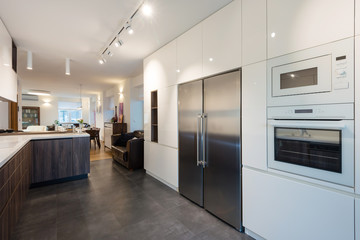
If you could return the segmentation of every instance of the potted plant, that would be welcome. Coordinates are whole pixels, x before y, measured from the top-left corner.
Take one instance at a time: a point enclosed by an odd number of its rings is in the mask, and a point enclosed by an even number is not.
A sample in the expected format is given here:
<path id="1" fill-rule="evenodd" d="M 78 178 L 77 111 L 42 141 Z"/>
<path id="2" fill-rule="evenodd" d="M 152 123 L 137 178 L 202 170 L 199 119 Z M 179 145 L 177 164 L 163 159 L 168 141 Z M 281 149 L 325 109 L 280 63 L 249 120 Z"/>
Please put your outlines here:
<path id="1" fill-rule="evenodd" d="M 82 131 L 83 125 L 84 120 L 82 118 L 77 120 L 79 124 L 80 132 Z"/>

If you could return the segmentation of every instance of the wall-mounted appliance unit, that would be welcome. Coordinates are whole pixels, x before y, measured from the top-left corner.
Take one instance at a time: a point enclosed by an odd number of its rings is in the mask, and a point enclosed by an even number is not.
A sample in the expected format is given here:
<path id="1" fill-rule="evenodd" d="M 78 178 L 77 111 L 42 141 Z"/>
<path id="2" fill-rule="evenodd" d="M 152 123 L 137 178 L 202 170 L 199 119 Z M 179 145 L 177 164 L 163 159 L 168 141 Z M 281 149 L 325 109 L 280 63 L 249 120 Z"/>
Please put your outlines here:
<path id="1" fill-rule="evenodd" d="M 272 107 L 268 108 L 268 167 L 273 169 L 304 176 L 325 181 L 350 187 L 354 187 L 354 117 L 353 104 L 336 104 L 332 105 L 317 105 L 303 106 L 281 107 Z"/>
<path id="2" fill-rule="evenodd" d="M 38 101 L 39 99 L 40 98 L 36 95 L 26 94 L 22 94 L 22 100 L 25 101 Z"/>
<path id="3" fill-rule="evenodd" d="M 285 106 L 315 104 L 325 104 L 348 103 L 354 102 L 354 38 L 349 38 L 344 40 L 339 41 L 286 55 L 269 60 L 267 64 L 268 98 L 268 106 Z"/>

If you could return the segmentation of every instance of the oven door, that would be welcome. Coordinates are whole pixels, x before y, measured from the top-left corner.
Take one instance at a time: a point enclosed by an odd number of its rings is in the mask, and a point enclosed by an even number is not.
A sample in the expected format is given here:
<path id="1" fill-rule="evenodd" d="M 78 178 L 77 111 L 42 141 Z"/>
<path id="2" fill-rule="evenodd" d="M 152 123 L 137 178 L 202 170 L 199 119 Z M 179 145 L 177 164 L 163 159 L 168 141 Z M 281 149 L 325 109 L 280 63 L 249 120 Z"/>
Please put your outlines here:
<path id="1" fill-rule="evenodd" d="M 268 138 L 268 167 L 274 169 L 321 180 L 351 187 L 354 187 L 354 120 L 324 121 L 291 120 L 268 120 L 269 129 Z"/>

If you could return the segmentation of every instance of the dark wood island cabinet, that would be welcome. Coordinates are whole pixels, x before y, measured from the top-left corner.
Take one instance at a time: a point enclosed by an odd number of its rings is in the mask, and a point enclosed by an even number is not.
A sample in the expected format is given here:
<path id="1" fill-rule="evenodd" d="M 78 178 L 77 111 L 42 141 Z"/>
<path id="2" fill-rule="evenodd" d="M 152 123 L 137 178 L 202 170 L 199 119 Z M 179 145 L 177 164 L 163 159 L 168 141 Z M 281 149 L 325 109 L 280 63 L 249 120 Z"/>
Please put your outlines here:
<path id="1" fill-rule="evenodd" d="M 87 136 L 75 137 L 71 136 L 58 138 L 47 138 L 43 139 L 35 138 L 30 141 L 13 155 L 4 165 L 0 167 L 0 240 L 7 240 L 11 238 L 11 234 L 19 217 L 21 208 L 26 198 L 29 188 L 40 185 L 88 177 L 90 170 L 90 151 L 89 136 Z"/>

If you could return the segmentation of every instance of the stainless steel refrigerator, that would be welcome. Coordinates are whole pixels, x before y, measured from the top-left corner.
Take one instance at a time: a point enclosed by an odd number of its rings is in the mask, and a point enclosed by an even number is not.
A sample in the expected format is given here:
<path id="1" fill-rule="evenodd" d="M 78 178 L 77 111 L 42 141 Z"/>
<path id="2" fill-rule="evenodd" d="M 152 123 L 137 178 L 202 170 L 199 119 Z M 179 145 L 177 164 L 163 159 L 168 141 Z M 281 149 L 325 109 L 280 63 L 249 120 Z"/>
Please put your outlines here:
<path id="1" fill-rule="evenodd" d="M 178 111 L 179 133 L 179 190 L 182 195 L 203 207 L 208 211 L 237 229 L 242 231 L 241 214 L 241 135 L 240 124 L 241 118 L 240 114 L 241 100 L 241 70 L 236 71 L 192 82 L 179 85 L 178 90 Z"/>

